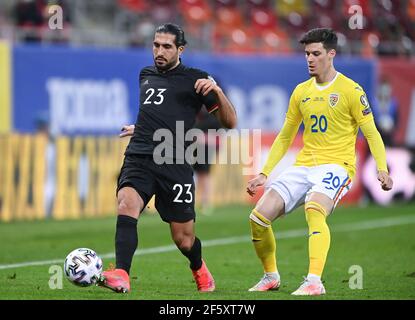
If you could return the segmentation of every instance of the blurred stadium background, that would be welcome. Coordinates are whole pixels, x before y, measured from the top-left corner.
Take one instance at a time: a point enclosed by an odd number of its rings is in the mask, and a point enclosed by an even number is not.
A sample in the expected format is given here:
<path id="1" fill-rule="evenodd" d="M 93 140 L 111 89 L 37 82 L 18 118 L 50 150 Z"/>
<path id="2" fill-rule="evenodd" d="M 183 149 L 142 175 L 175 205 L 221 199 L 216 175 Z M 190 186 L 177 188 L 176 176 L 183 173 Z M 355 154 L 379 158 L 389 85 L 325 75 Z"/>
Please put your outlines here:
<path id="1" fill-rule="evenodd" d="M 258 171 L 276 134 L 282 125 L 290 94 L 296 84 L 307 79 L 306 64 L 297 40 L 304 31 L 316 27 L 333 27 L 339 34 L 339 53 L 335 63 L 337 69 L 361 84 L 368 94 L 377 123 L 388 149 L 388 162 L 395 185 L 393 191 L 388 193 L 379 190 L 375 168 L 364 139 L 360 136 L 357 143 L 358 169 L 353 188 L 343 204 L 364 205 L 370 202 L 387 205 L 393 202 L 413 202 L 415 198 L 415 44 L 415 0 L 245 0 L 88 0 L 57 1 L 39 0 L 0 0 L 0 218 L 1 222 L 50 218 L 62 219 L 113 215 L 116 210 L 115 185 L 127 140 L 119 140 L 118 133 L 123 124 L 134 123 L 138 110 L 138 72 L 145 65 L 152 64 L 151 47 L 155 27 L 166 22 L 174 22 L 183 26 L 189 43 L 183 58 L 184 63 L 210 72 L 226 91 L 237 109 L 240 129 L 261 129 L 261 152 L 253 152 L 253 136 L 240 136 L 240 147 L 253 157 L 253 163 L 244 162 L 238 165 L 212 165 L 210 200 L 211 207 L 233 204 L 251 205 L 259 198 L 251 199 L 244 193 L 248 175 L 242 175 L 242 170 L 251 164 Z M 273 175 L 292 162 L 302 142 L 299 137 Z M 219 143 L 219 152 L 230 145 Z"/>

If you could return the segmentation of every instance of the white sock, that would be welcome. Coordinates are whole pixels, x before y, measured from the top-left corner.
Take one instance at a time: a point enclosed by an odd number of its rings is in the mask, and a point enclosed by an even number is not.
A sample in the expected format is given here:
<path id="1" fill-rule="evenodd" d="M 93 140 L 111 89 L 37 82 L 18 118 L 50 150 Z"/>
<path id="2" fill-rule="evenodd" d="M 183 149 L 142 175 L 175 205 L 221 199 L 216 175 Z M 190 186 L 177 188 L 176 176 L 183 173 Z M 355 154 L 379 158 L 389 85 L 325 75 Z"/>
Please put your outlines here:
<path id="1" fill-rule="evenodd" d="M 321 277 L 317 275 L 313 274 L 308 274 L 307 277 L 308 280 L 312 282 L 321 282 Z"/>
<path id="2" fill-rule="evenodd" d="M 278 272 L 267 272 L 265 273 L 268 277 L 269 276 L 273 278 L 280 279 L 280 276 Z"/>

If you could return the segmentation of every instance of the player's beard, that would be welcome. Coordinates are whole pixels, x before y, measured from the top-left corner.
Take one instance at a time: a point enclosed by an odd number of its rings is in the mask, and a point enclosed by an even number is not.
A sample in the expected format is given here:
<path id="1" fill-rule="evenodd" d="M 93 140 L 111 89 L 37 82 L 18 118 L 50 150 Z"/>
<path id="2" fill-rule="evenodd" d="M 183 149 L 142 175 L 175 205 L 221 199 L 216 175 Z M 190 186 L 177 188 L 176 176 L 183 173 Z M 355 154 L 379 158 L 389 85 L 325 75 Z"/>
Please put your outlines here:
<path id="1" fill-rule="evenodd" d="M 160 71 L 167 71 L 171 69 L 177 62 L 178 61 L 173 60 L 163 65 L 159 65 L 156 60 L 155 58 L 154 61 L 156 68 Z"/>

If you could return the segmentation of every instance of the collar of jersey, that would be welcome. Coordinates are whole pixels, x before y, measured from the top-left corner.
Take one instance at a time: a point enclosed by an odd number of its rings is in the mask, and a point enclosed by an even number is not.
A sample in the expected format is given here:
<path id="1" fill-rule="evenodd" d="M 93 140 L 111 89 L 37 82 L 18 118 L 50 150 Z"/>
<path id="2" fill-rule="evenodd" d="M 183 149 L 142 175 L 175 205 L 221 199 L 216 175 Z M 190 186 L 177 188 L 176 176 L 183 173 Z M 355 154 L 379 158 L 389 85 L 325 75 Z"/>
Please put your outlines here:
<path id="1" fill-rule="evenodd" d="M 155 68 L 159 74 L 165 75 L 181 69 L 183 66 L 181 60 L 178 65 L 176 67 L 165 72 L 160 72 L 157 68 L 156 66 Z"/>
<path id="2" fill-rule="evenodd" d="M 332 80 L 328 83 L 322 86 L 317 84 L 315 79 L 314 77 L 313 82 L 315 86 L 318 90 L 322 91 L 326 89 L 332 85 L 335 81 L 339 75 L 340 73 L 341 72 L 336 72 L 336 75 L 333 80 Z"/>

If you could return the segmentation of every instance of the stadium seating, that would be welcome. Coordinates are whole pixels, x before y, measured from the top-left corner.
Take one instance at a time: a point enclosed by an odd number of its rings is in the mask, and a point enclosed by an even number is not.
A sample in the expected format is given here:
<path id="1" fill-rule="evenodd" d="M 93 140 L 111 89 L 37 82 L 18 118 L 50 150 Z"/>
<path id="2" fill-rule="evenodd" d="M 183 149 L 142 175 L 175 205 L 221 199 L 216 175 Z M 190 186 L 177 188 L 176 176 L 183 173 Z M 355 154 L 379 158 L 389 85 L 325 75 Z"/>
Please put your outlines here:
<path id="1" fill-rule="evenodd" d="M 298 49 L 297 39 L 308 29 L 318 27 L 330 27 L 337 31 L 342 38 L 339 49 L 339 53 L 368 55 L 377 54 L 413 54 L 415 50 L 415 0 L 395 1 L 373 0 L 219 0 L 117 0 L 116 2 L 105 0 L 99 2 L 100 8 L 107 6 L 109 11 L 99 20 L 99 10 L 92 10 L 87 9 L 99 3 L 93 0 L 86 2 L 65 2 L 70 9 L 65 12 L 76 12 L 77 16 L 76 23 L 73 27 L 80 35 L 65 33 L 64 40 L 89 43 L 91 37 L 83 36 L 82 28 L 102 28 L 103 22 L 107 24 L 106 30 L 116 29 L 114 33 L 106 32 L 106 39 L 94 37 L 94 43 L 104 45 L 119 45 L 123 43 L 133 45 L 144 46 L 148 40 L 151 29 L 162 23 L 173 22 L 183 25 L 194 49 L 213 50 L 217 51 L 278 53 L 294 51 Z M 11 23 L 14 29 L 15 41 L 50 41 L 50 32 L 42 32 L 42 26 L 47 25 L 46 17 L 38 14 L 36 19 L 33 13 L 44 12 L 46 0 L 37 0 L 28 4 L 24 1 L 7 1 L 0 3 L 0 12 L 5 12 L 2 24 Z M 31 18 L 37 22 L 22 22 L 20 17 L 14 13 L 20 10 L 24 17 L 25 6 L 36 5 Z M 357 14 L 362 14 L 363 25 L 357 29 L 349 26 L 352 17 Z M 141 29 L 145 29 L 145 36 L 141 36 Z M 122 43 L 121 38 L 131 39 Z M 111 22 L 110 12 L 114 18 Z M 0 32 L 0 37 L 6 32 Z"/>
<path id="2" fill-rule="evenodd" d="M 362 41 L 361 55 L 364 57 L 369 58 L 373 58 L 377 53 L 377 48 L 379 44 L 379 39 L 380 37 L 378 33 L 369 31 L 364 33 Z"/>
<path id="3" fill-rule="evenodd" d="M 291 44 L 291 39 L 284 31 L 280 30 L 279 31 L 275 30 L 264 30 L 258 38 L 259 42 L 258 50 L 256 51 L 266 54 L 287 54 L 293 51 Z"/>
<path id="4" fill-rule="evenodd" d="M 409 0 L 408 3 L 408 5 L 407 10 L 409 19 L 413 22 L 415 22 L 415 0 Z"/>
<path id="5" fill-rule="evenodd" d="M 270 10 L 268 10 L 264 8 L 252 8 L 249 13 L 249 15 L 252 27 L 255 31 L 260 33 L 261 32 L 265 30 L 275 30 L 277 25 L 277 19 L 274 13 Z"/>
<path id="6" fill-rule="evenodd" d="M 212 16 L 212 12 L 209 6 L 206 1 L 202 0 L 180 0 L 180 11 L 183 15 L 184 20 L 189 29 L 191 33 L 193 29 L 205 24 L 211 20 Z"/>
<path id="7" fill-rule="evenodd" d="M 123 8 L 136 13 L 142 13 L 148 10 L 148 3 L 144 0 L 118 0 L 118 4 L 120 8 Z"/>

